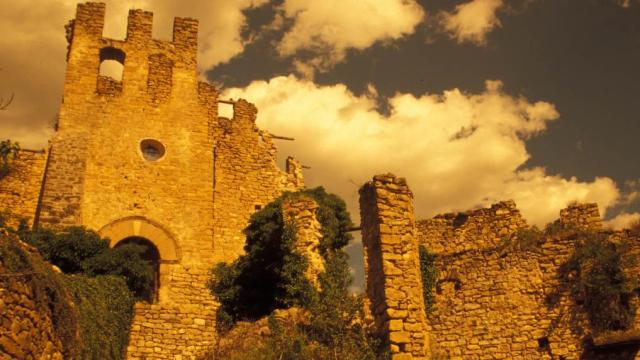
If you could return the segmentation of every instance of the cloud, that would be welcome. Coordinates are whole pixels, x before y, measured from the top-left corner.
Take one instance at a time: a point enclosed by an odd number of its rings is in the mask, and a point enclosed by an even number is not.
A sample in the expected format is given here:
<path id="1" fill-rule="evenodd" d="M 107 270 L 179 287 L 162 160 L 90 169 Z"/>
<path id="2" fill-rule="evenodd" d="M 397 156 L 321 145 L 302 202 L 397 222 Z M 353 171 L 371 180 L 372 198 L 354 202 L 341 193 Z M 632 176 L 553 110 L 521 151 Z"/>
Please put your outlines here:
<path id="1" fill-rule="evenodd" d="M 504 0 L 472 0 L 465 3 L 457 5 L 452 13 L 444 11 L 440 13 L 440 27 L 459 43 L 473 43 L 477 45 L 482 45 L 486 44 L 487 38 L 487 34 L 495 28 L 500 27 L 501 23 L 497 16 L 497 12 L 506 6 Z"/>
<path id="2" fill-rule="evenodd" d="M 279 144 L 281 156 L 293 155 L 312 168 L 305 173 L 307 185 L 323 185 L 346 199 L 353 214 L 357 215 L 358 187 L 374 174 L 389 172 L 406 177 L 415 194 L 417 215 L 422 218 L 449 211 L 485 206 L 503 199 L 515 199 L 524 216 L 535 224 L 543 224 L 558 217 L 559 210 L 572 201 L 596 201 L 604 210 L 614 205 L 620 199 L 620 191 L 610 178 L 600 178 L 586 182 L 546 174 L 543 168 L 520 169 L 529 157 L 525 144 L 526 139 L 544 131 L 548 123 L 557 119 L 559 115 L 552 104 L 545 102 L 534 102 L 504 93 L 500 81 L 487 81 L 484 92 L 471 94 L 454 89 L 438 94 L 415 95 L 399 93 L 388 99 L 378 99 L 372 85 L 365 95 L 358 96 L 349 91 L 345 85 L 321 86 L 310 81 L 288 76 L 253 82 L 248 87 L 228 89 L 224 95 L 233 98 L 245 98 L 258 104 L 258 125 L 278 135 L 294 136 L 296 141 Z M 375 109 L 378 100 L 389 100 L 390 113 L 387 117 Z"/>
<path id="3" fill-rule="evenodd" d="M 275 19 L 276 28 L 284 27 L 287 22 L 293 22 L 276 46 L 279 54 L 284 57 L 294 57 L 297 70 L 308 77 L 318 70 L 325 71 L 345 58 L 348 50 L 352 49 L 359 50 L 365 49 L 378 42 L 387 42 L 399 39 L 412 33 L 425 16 L 425 12 L 419 4 L 413 0 L 329 0 L 323 1 L 285 0 L 279 8 L 280 15 Z"/>
<path id="4" fill-rule="evenodd" d="M 640 221 L 640 213 L 631 213 L 623 212 L 612 219 L 604 223 L 616 231 L 621 229 L 630 228 L 634 224 Z"/>
<path id="5" fill-rule="evenodd" d="M 2 53 L 0 60 L 0 97 L 15 93 L 15 99 L 8 110 L 0 112 L 0 138 L 10 137 L 21 142 L 25 147 L 38 148 L 45 146 L 61 100 L 65 68 L 66 48 L 64 25 L 75 16 L 76 4 L 84 1 L 62 0 L 22 0 L 3 3 L 0 19 L 0 46 Z M 202 71 L 228 61 L 243 51 L 246 44 L 241 35 L 242 28 L 247 24 L 242 11 L 248 8 L 264 5 L 268 0 L 203 1 L 195 0 L 176 1 L 168 0 L 107 0 L 106 20 L 104 33 L 106 37 L 125 38 L 127 15 L 129 8 L 141 8 L 154 12 L 154 36 L 166 39 L 171 39 L 172 21 L 175 16 L 194 17 L 200 19 L 200 32 L 199 64 Z"/>

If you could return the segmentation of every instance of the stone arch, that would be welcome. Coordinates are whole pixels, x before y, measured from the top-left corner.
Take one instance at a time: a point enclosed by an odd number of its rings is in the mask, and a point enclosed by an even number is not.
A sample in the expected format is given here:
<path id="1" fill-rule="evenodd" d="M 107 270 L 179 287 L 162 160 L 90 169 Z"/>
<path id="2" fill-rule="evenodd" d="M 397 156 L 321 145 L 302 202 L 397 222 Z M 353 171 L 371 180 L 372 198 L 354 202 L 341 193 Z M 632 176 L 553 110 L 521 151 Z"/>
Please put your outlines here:
<path id="1" fill-rule="evenodd" d="M 158 286 L 151 302 L 157 301 L 163 303 L 169 300 L 170 277 L 171 270 L 181 261 L 181 253 L 180 248 L 174 237 L 163 227 L 157 223 L 143 217 L 135 216 L 120 219 L 110 223 L 98 231 L 102 238 L 110 238 L 110 246 L 114 247 L 122 242 L 129 241 L 133 238 L 146 240 L 154 246 L 159 254 L 159 261 L 156 281 Z"/>
<path id="2" fill-rule="evenodd" d="M 108 224 L 98 231 L 103 238 L 109 238 L 111 248 L 123 240 L 130 237 L 139 237 L 146 238 L 156 246 L 160 254 L 160 262 L 167 263 L 179 262 L 181 258 L 181 251 L 174 237 L 163 227 L 157 223 L 143 217 L 137 216 L 133 216 L 116 220 Z"/>

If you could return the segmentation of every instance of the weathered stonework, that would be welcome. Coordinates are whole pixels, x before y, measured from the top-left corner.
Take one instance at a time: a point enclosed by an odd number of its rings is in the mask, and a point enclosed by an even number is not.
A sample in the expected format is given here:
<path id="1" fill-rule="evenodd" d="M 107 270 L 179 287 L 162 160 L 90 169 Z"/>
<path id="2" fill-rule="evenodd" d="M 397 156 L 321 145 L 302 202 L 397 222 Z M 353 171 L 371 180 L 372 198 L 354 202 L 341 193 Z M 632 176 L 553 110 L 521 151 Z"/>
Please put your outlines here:
<path id="1" fill-rule="evenodd" d="M 24 149 L 20 151 L 19 157 L 12 162 L 10 166 L 10 171 L 5 178 L 0 179 L 0 212 L 7 212 L 8 217 L 7 221 L 10 226 L 17 226 L 21 219 L 25 219 L 31 225 L 33 222 L 38 205 L 42 183 L 48 155 L 45 151 L 33 151 Z"/>
<path id="2" fill-rule="evenodd" d="M 538 248 L 524 249 L 512 245 L 519 243 L 518 230 L 527 226 L 512 201 L 495 204 L 490 208 L 470 211 L 463 214 L 440 215 L 418 223 L 420 244 L 437 255 L 436 266 L 439 271 L 434 304 L 427 316 L 434 348 L 453 359 L 633 359 L 636 352 L 627 348 L 596 349 L 589 344 L 592 334 L 585 314 L 576 310 L 576 305 L 569 293 L 569 285 L 561 281 L 559 267 L 567 261 L 573 252 L 575 239 L 561 236 L 547 236 Z M 597 231 L 603 228 L 596 204 L 571 205 L 561 212 L 560 224 L 572 228 L 586 227 Z M 640 251 L 640 242 L 630 238 L 628 233 L 618 232 L 611 235 L 626 238 Z"/>
<path id="3" fill-rule="evenodd" d="M 375 176 L 372 181 L 364 185 L 360 190 L 360 200 L 361 222 L 365 261 L 366 291 L 370 301 L 371 313 L 374 319 L 374 329 L 389 346 L 393 359 L 427 359 L 429 355 L 429 336 L 425 315 L 421 275 L 419 269 L 419 255 L 413 211 L 413 196 L 404 179 L 389 174 Z"/>
<path id="4" fill-rule="evenodd" d="M 304 196 L 297 196 L 286 199 L 282 205 L 283 219 L 286 226 L 292 226 L 295 232 L 296 239 L 295 244 L 295 250 L 302 255 L 308 260 L 308 266 L 306 276 L 314 285 L 319 286 L 318 279 L 318 275 L 325 271 L 324 261 L 318 249 L 322 236 L 322 229 L 316 215 L 319 205 L 311 198 Z"/>
<path id="5" fill-rule="evenodd" d="M 3 262 L 7 259 L 0 258 L 0 359 L 4 360 L 21 359 L 40 359 L 63 360 L 63 346 L 55 331 L 52 320 L 51 308 L 39 306 L 36 301 L 32 283 L 33 274 L 19 274 L 11 273 Z M 34 256 L 39 257 L 36 250 L 21 242 L 24 251 L 33 253 Z M 7 241 L 6 234 L 0 234 L 0 242 Z"/>
<path id="6" fill-rule="evenodd" d="M 43 166 L 28 165 L 29 173 L 16 170 L 17 177 L 0 181 L 2 206 L 16 209 L 17 215 L 35 218 L 35 226 L 51 228 L 82 225 L 110 238 L 113 246 L 132 237 L 143 238 L 159 251 L 159 293 L 154 304 L 140 303 L 136 305 L 128 353 L 129 359 L 193 359 L 215 340 L 215 313 L 217 306 L 206 285 L 211 267 L 219 261 L 230 262 L 242 254 L 245 241 L 243 231 L 251 214 L 287 190 L 294 191 L 303 186 L 299 163 L 289 160 L 286 172 L 276 166 L 276 149 L 268 133 L 256 128 L 256 107 L 244 100 L 231 101 L 234 112 L 232 119 L 218 117 L 218 92 L 213 86 L 198 81 L 196 57 L 198 22 L 192 19 L 175 18 L 172 42 L 152 39 L 153 13 L 139 10 L 130 10 L 126 40 L 116 40 L 103 37 L 105 5 L 100 3 L 78 4 L 76 16 L 66 30 L 69 43 L 63 101 L 59 113 L 58 129 L 52 139 L 46 174 Z M 116 60 L 124 66 L 121 81 L 99 75 L 101 61 Z M 31 183 L 21 185 L 25 178 Z"/>

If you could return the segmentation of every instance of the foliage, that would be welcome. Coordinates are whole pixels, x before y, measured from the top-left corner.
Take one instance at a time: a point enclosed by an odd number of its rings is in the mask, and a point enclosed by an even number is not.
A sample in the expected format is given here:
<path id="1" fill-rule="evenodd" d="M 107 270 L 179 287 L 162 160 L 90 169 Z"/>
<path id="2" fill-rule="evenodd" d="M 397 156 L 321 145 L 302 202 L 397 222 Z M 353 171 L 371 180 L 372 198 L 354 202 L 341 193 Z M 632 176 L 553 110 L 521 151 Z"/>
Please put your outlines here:
<path id="1" fill-rule="evenodd" d="M 0 180 L 9 174 L 10 166 L 11 162 L 17 158 L 20 151 L 20 147 L 18 143 L 7 139 L 7 140 L 0 141 Z"/>
<path id="2" fill-rule="evenodd" d="M 635 317 L 636 307 L 629 301 L 635 282 L 624 273 L 623 268 L 631 264 L 623 264 L 632 258 L 624 256 L 628 247 L 625 243 L 615 244 L 610 242 L 605 234 L 589 231 L 578 232 L 573 255 L 561 268 L 561 273 L 565 280 L 571 283 L 571 293 L 574 299 L 586 312 L 592 327 L 595 331 L 612 330 L 624 330 L 630 327 Z"/>
<path id="3" fill-rule="evenodd" d="M 227 349 L 223 353 L 224 358 L 229 360 L 286 359 L 326 359 L 365 360 L 384 359 L 384 355 L 380 354 L 379 342 L 370 337 L 363 325 L 363 300 L 361 296 L 357 296 L 348 292 L 351 281 L 346 255 L 341 250 L 327 256 L 326 271 L 319 276 L 320 291 L 318 295 L 308 307 L 299 321 L 285 317 L 277 317 L 272 314 L 268 317 L 270 336 L 263 340 L 257 339 L 251 342 L 252 346 L 241 345 L 237 348 Z M 211 353 L 208 358 L 219 358 Z"/>
<path id="4" fill-rule="evenodd" d="M 423 288 L 423 296 L 426 310 L 430 311 L 435 300 L 434 291 L 438 276 L 438 271 L 435 264 L 436 256 L 435 254 L 429 252 L 424 246 L 420 245 L 419 250 L 420 266 Z"/>
<path id="5" fill-rule="evenodd" d="M 339 250 L 327 257 L 325 272 L 319 275 L 320 293 L 310 308 L 311 316 L 307 334 L 311 342 L 318 342 L 325 350 L 326 358 L 351 359 L 375 359 L 379 344 L 371 338 L 364 327 L 364 310 L 363 298 L 349 293 L 348 289 L 352 282 L 347 255 Z"/>
<path id="6" fill-rule="evenodd" d="M 322 187 L 284 195 L 253 215 L 245 232 L 247 236 L 246 254 L 230 265 L 219 264 L 213 269 L 209 288 L 222 304 L 218 314 L 218 322 L 230 328 L 236 320 L 255 319 L 270 314 L 274 309 L 302 306 L 308 315 L 308 320 L 295 324 L 281 322 L 271 315 L 269 321 L 271 337 L 251 351 L 227 356 L 231 359 L 377 359 L 378 342 L 371 338 L 364 327 L 363 301 L 361 297 L 349 293 L 348 289 L 352 281 L 347 261 L 347 255 L 341 250 L 351 238 L 346 230 L 352 225 L 344 202 L 335 195 L 327 194 Z M 322 227 L 321 253 L 325 261 L 325 271 L 318 276 L 319 291 L 304 276 L 308 261 L 294 250 L 295 235 L 293 229 L 285 226 L 282 216 L 282 203 L 286 198 L 303 195 L 310 196 L 319 204 L 317 215 Z"/>
<path id="7" fill-rule="evenodd" d="M 59 275 L 52 271 L 51 265 L 44 261 L 40 255 L 20 244 L 19 240 L 11 233 L 10 235 L 0 235 L 0 262 L 6 271 L 12 273 L 23 273 L 30 274 L 27 281 L 32 290 L 36 307 L 41 310 L 50 312 L 53 326 L 55 332 L 62 342 L 64 358 L 76 358 L 79 351 L 76 334 L 77 324 L 77 315 L 66 290 L 65 285 Z"/>
<path id="8" fill-rule="evenodd" d="M 123 278 L 116 276 L 105 276 L 89 277 L 81 275 L 66 275 L 64 279 L 77 307 L 79 322 L 81 350 L 79 358 L 100 360 L 105 359 L 117 360 L 125 358 L 125 354 L 133 311 L 134 300 Z"/>
<path id="9" fill-rule="evenodd" d="M 307 306 L 314 300 L 315 294 L 312 286 L 304 275 L 307 265 L 307 259 L 294 251 L 295 235 L 294 230 L 285 226 L 282 216 L 282 204 L 287 198 L 304 195 L 313 198 L 319 205 L 317 212 L 318 219 L 322 226 L 322 238 L 319 246 L 321 254 L 325 257 L 346 245 L 352 237 L 347 231 L 352 224 L 344 202 L 336 195 L 328 194 L 322 187 L 307 189 L 294 193 L 286 193 L 253 215 L 245 231 L 247 238 L 244 255 L 231 264 L 218 263 L 212 270 L 212 277 L 208 285 L 213 294 L 217 297 L 221 304 L 218 314 L 220 324 L 230 324 L 242 319 L 256 319 L 271 313 L 274 309 L 295 306 Z"/>
<path id="10" fill-rule="evenodd" d="M 153 279 L 154 273 L 152 266 L 141 257 L 145 247 L 133 244 L 127 244 L 110 249 L 107 239 L 102 239 L 96 232 L 80 227 L 70 227 L 58 232 L 45 229 L 37 229 L 33 230 L 23 227 L 17 231 L 21 239 L 37 248 L 46 260 L 57 266 L 66 274 L 85 274 L 90 276 L 103 275 L 115 275 L 124 277 L 130 290 L 140 299 L 147 299 Z"/>

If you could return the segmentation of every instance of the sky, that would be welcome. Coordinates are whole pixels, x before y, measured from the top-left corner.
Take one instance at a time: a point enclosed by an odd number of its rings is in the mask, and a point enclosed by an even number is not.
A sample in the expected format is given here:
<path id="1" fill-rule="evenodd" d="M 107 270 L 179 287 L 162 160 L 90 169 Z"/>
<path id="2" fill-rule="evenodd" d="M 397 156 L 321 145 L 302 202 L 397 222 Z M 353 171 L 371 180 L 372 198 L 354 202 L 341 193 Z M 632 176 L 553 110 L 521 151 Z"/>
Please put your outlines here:
<path id="1" fill-rule="evenodd" d="M 640 0 L 241 0 L 183 1 L 161 0 L 108 0 L 104 36 L 124 39 L 129 7 L 154 11 L 154 37 L 169 40 L 174 15 L 199 19 L 199 77 L 217 85 L 224 98 L 244 98 L 258 106 L 258 125 L 274 134 L 296 138 L 294 142 L 278 141 L 280 158 L 292 155 L 311 168 L 304 171 L 308 187 L 321 185 L 343 197 L 358 222 L 357 189 L 375 174 L 390 172 L 406 178 L 415 195 L 416 216 L 423 219 L 441 213 L 484 207 L 501 200 L 514 199 L 528 223 L 542 226 L 558 217 L 559 210 L 572 202 L 597 202 L 609 225 L 618 229 L 640 219 L 640 169 L 632 156 L 639 153 L 640 115 Z M 0 93 L 0 97 L 16 96 L 10 107 L 0 112 L 0 138 L 14 138 L 26 148 L 45 148 L 61 100 L 66 48 L 64 26 L 74 15 L 77 0 L 0 0 Z"/>

